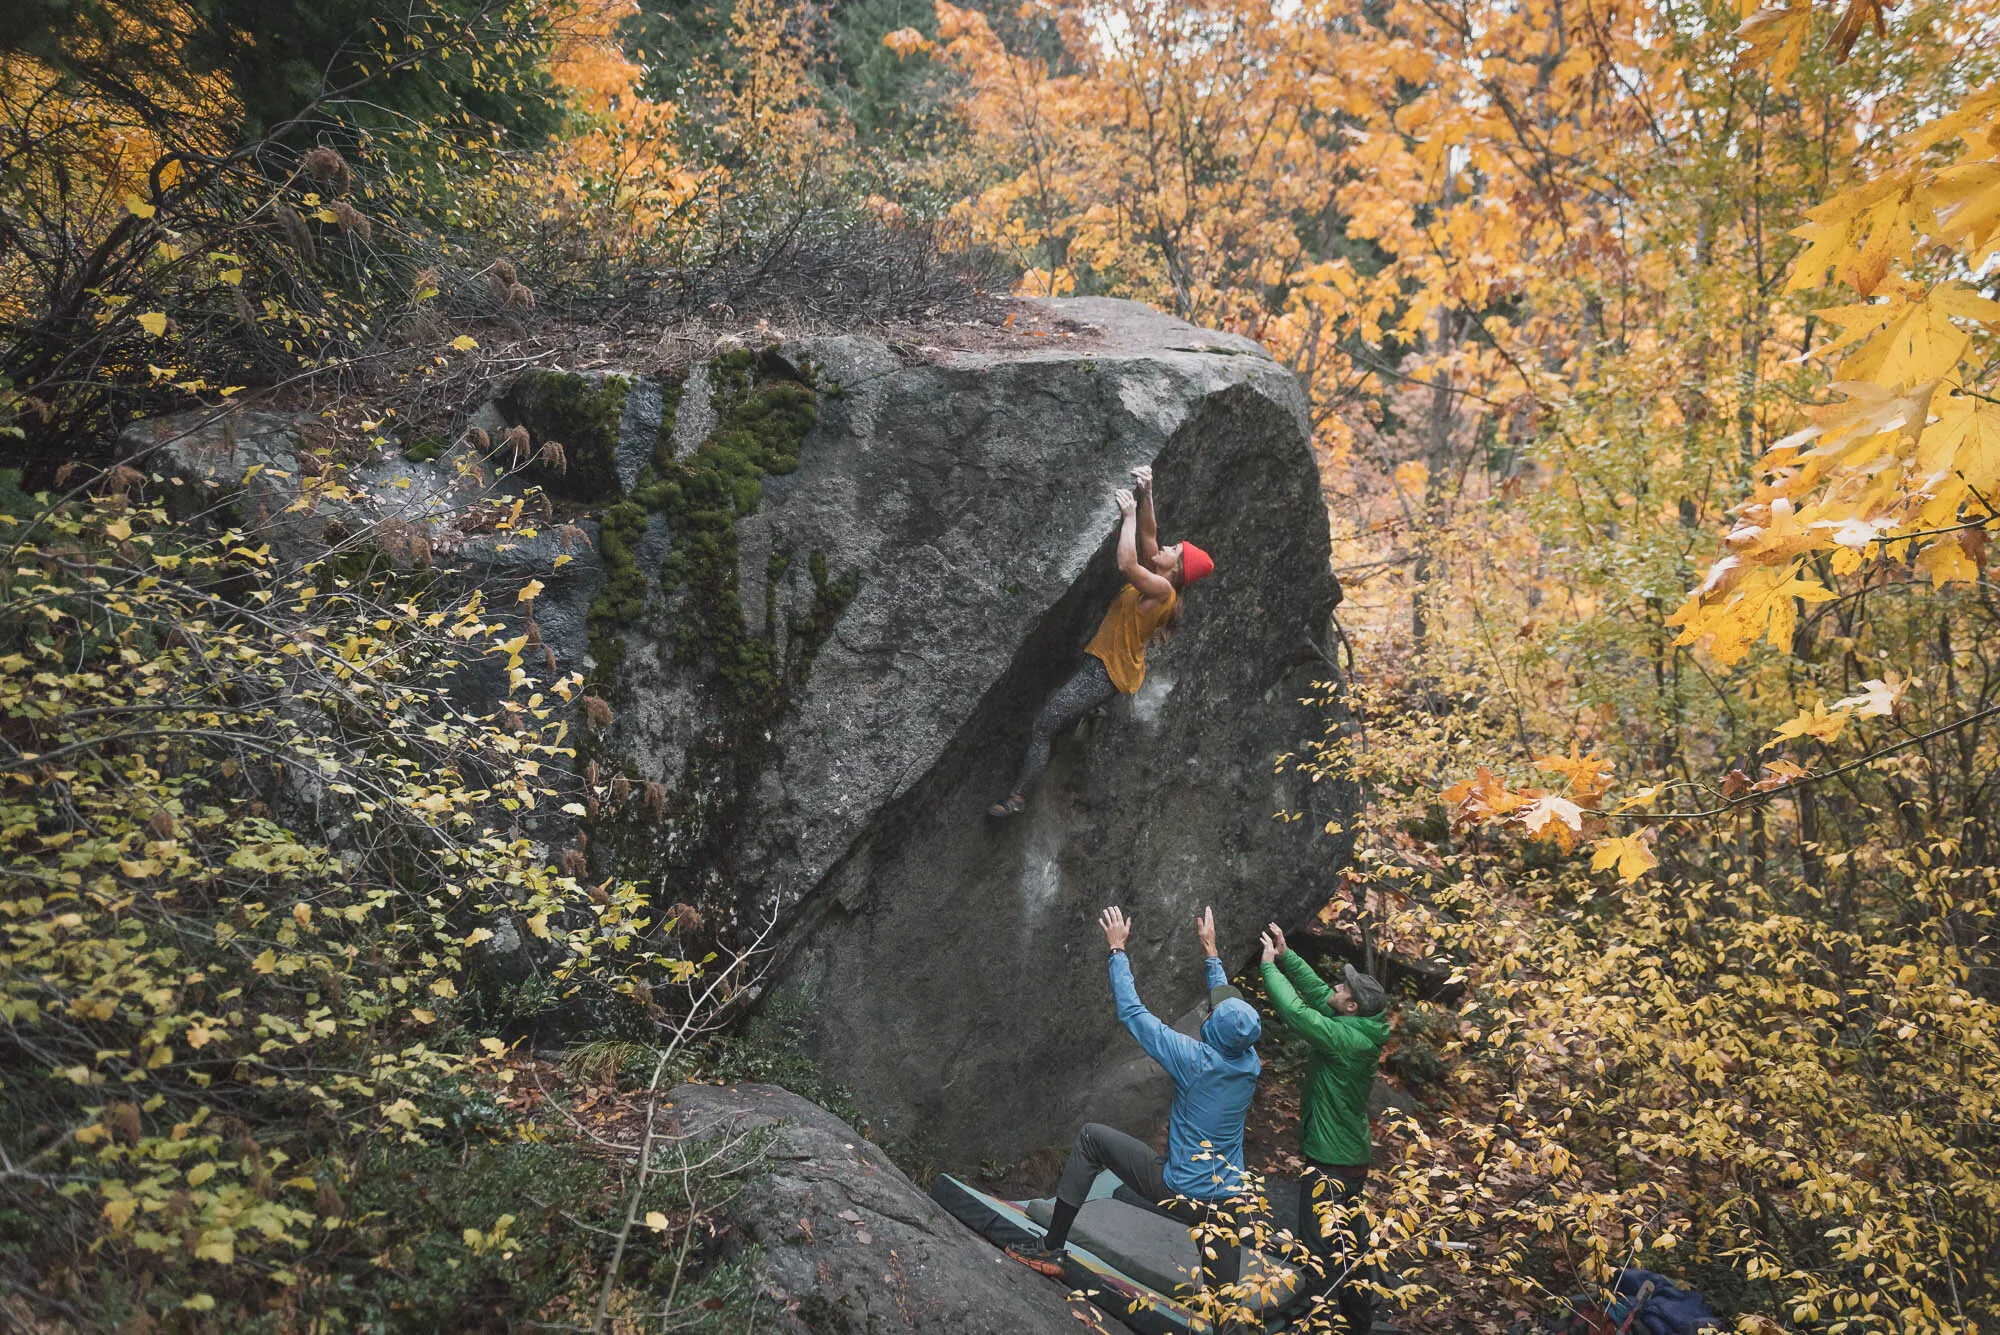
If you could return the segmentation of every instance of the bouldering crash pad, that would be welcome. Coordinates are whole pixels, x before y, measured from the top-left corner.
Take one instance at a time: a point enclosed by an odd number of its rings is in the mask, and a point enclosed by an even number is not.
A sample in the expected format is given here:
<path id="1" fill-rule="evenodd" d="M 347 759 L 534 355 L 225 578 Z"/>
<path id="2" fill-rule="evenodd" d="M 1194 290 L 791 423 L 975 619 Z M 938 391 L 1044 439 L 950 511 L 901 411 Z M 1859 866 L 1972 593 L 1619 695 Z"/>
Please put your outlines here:
<path id="1" fill-rule="evenodd" d="M 1194 1239 L 1186 1225 L 1134 1200 L 1112 1174 L 1101 1172 L 1070 1230 L 1068 1253 L 1070 1287 L 1086 1292 L 1097 1306 L 1142 1335 L 1203 1335 L 1211 1328 L 1187 1302 L 1197 1262 Z M 1052 1214 L 1053 1200 L 1006 1200 L 989 1194 L 948 1175 L 940 1175 L 933 1184 L 932 1198 L 969 1227 L 999 1247 L 1038 1248 Z M 1310 1297 L 1313 1281 L 1281 1257 L 1247 1248 L 1243 1266 L 1244 1300 L 1268 1331 L 1284 1331 L 1316 1303 Z M 1291 1241 L 1289 1231 L 1273 1231 L 1280 1245 Z M 1376 1332 L 1393 1332 L 1394 1328 L 1378 1322 Z"/>

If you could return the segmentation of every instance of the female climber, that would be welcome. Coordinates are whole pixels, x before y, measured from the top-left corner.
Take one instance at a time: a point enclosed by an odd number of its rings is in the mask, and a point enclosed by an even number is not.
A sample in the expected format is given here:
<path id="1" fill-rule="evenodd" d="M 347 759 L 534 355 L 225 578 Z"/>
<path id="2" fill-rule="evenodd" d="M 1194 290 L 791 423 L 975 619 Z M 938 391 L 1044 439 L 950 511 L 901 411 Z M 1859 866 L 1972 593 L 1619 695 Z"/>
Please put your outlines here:
<path id="1" fill-rule="evenodd" d="M 1151 467 L 1134 468 L 1134 492 L 1120 489 L 1116 495 L 1122 517 L 1117 560 L 1127 583 L 1111 604 L 1074 675 L 1048 699 L 1035 720 L 1028 750 L 1011 795 L 989 808 L 989 814 L 998 818 L 1018 814 L 1047 760 L 1054 737 L 1118 694 L 1135 694 L 1144 680 L 1146 646 L 1156 635 L 1179 624 L 1181 590 L 1213 572 L 1214 561 L 1191 541 L 1162 547 L 1158 544 Z"/>

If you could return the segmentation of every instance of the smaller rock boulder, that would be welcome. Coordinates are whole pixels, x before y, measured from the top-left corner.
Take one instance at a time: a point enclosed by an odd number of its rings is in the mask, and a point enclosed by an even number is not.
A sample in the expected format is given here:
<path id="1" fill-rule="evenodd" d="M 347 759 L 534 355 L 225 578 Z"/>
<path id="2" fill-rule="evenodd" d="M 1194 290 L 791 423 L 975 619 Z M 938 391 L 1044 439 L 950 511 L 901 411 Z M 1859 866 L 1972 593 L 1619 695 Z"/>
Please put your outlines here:
<path id="1" fill-rule="evenodd" d="M 801 1335 L 859 1335 L 879 1331 L 977 1335 L 1052 1335 L 1080 1328 L 1061 1290 L 964 1228 L 904 1175 L 879 1148 L 827 1111 L 779 1087 L 762 1085 L 718 1086 L 686 1085 L 671 1092 L 667 1109 L 685 1135 L 698 1142 L 775 1127 L 756 1176 L 732 1206 L 736 1222 L 761 1248 L 762 1284 L 784 1306 L 783 1330 Z"/>

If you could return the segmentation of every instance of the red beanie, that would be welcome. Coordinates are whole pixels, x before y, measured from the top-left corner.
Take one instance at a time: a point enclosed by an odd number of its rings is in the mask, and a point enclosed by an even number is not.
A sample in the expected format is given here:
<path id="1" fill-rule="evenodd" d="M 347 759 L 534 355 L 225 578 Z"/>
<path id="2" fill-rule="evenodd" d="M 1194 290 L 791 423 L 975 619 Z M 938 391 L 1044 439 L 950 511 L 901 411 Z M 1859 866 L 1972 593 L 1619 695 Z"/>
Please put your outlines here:
<path id="1" fill-rule="evenodd" d="M 1189 540 L 1181 542 L 1183 587 L 1190 585 L 1210 575 L 1216 567 L 1213 559 L 1202 549 Z"/>

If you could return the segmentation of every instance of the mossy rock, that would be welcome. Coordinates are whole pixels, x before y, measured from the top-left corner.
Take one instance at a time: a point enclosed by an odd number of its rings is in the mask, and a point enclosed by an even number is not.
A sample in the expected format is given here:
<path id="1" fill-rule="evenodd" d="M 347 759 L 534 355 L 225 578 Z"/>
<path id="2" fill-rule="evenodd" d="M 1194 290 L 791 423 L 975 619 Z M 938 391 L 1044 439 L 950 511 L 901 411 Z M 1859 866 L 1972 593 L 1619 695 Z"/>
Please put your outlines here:
<path id="1" fill-rule="evenodd" d="M 500 402 L 508 421 L 528 428 L 531 446 L 538 452 L 551 440 L 563 446 L 564 468 L 537 461 L 526 468 L 526 478 L 555 496 L 583 502 L 605 500 L 621 494 L 617 469 L 617 450 L 630 379 L 616 374 L 595 378 L 571 372 L 532 370 L 520 374 Z"/>
<path id="2" fill-rule="evenodd" d="M 645 488 L 646 499 L 666 510 L 675 548 L 660 571 L 663 590 L 686 589 L 682 625 L 675 651 L 685 661 L 709 654 L 727 706 L 744 722 L 759 722 L 780 713 L 788 699 L 787 674 L 774 639 L 775 606 L 767 595 L 761 634 L 746 625 L 738 584 L 737 520 L 757 510 L 765 477 L 794 472 L 803 439 L 817 418 L 817 397 L 813 386 L 778 358 L 741 350 L 723 355 L 710 364 L 718 417 L 715 427 L 697 450 L 676 461 L 664 442 L 654 460 L 659 480 Z M 769 585 L 785 572 L 782 557 L 766 569 Z"/>

